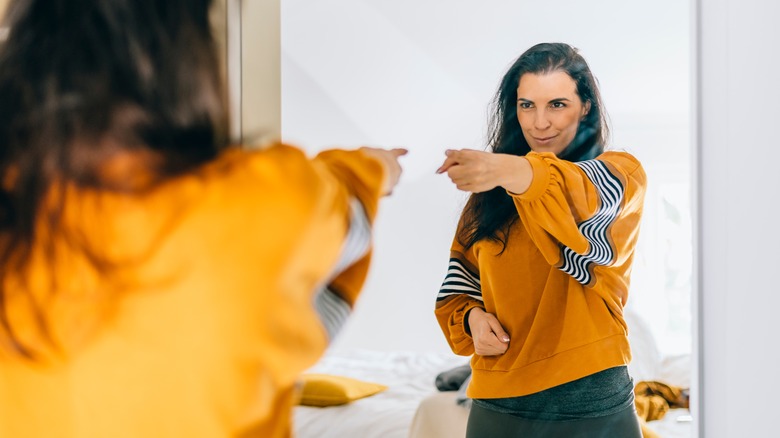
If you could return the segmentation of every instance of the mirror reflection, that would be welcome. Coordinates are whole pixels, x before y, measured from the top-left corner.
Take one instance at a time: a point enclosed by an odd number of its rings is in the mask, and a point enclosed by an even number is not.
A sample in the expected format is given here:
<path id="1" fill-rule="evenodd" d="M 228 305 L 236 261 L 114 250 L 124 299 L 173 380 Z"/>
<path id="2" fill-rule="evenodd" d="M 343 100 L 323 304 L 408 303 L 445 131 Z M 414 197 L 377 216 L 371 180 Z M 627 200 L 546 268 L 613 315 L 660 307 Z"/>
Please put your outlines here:
<path id="1" fill-rule="evenodd" d="M 436 392 L 431 383 L 444 372 L 457 370 L 469 361 L 453 356 L 432 313 L 432 301 L 448 271 L 449 251 L 467 195 L 457 189 L 447 177 L 435 173 L 447 149 L 484 149 L 488 146 L 490 105 L 500 81 L 513 61 L 525 50 L 540 42 L 559 41 L 575 46 L 586 59 L 598 81 L 611 130 L 607 150 L 629 152 L 641 162 L 647 175 L 644 209 L 625 311 L 633 357 L 629 368 L 635 384 L 657 382 L 673 387 L 671 394 L 690 385 L 691 323 L 690 103 L 689 5 L 685 2 L 621 3 L 546 5 L 523 2 L 451 2 L 445 9 L 432 3 L 335 1 L 318 4 L 281 0 L 282 138 L 313 152 L 332 145 L 375 145 L 408 147 L 410 154 L 402 159 L 405 169 L 401 182 L 378 216 L 374 260 L 364 294 L 347 326 L 324 359 L 310 371 L 356 378 L 389 386 L 389 390 L 335 410 L 296 408 L 296 429 L 303 436 L 328 436 L 327 427 L 338 428 L 333 436 L 388 427 L 402 437 L 408 427 L 425 437 L 447 432 L 426 429 L 440 423 L 465 428 L 464 411 L 456 402 L 458 391 Z M 673 407 L 661 418 L 650 420 L 646 426 L 662 436 L 689 436 L 689 411 Z M 655 395 L 665 387 L 642 388 L 655 396 L 642 399 L 662 403 Z M 370 410 L 371 414 L 349 415 L 360 410 Z"/>

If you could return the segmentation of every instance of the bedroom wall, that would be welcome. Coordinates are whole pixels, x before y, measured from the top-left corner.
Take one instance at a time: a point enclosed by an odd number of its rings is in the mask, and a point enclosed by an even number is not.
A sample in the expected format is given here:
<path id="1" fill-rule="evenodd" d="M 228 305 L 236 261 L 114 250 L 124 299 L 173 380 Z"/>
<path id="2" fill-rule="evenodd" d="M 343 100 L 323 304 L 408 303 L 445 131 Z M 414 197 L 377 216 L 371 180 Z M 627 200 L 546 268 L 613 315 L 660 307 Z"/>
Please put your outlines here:
<path id="1" fill-rule="evenodd" d="M 780 288 L 777 277 L 777 249 L 780 245 L 778 226 L 778 164 L 780 157 L 776 129 L 780 114 L 780 89 L 777 77 L 780 63 L 775 55 L 780 35 L 777 21 L 780 16 L 780 3 L 760 0 L 700 0 L 700 7 L 699 138 L 698 184 L 701 196 L 700 215 L 698 219 L 701 293 L 700 319 L 702 362 L 701 386 L 703 427 L 700 436 L 714 438 L 778 436 L 776 395 L 780 389 L 778 381 L 778 309 L 780 305 Z"/>
<path id="2" fill-rule="evenodd" d="M 687 223 L 690 137 L 689 129 L 690 81 L 689 12 L 687 3 L 674 0 L 638 3 L 613 0 L 598 3 L 570 0 L 548 4 L 528 1 L 449 1 L 444 8 L 440 2 L 360 0 L 281 0 L 282 138 L 306 148 L 312 153 L 329 146 L 353 147 L 362 145 L 405 146 L 412 152 L 403 161 L 406 173 L 392 197 L 384 204 L 377 221 L 374 262 L 363 296 L 334 348 L 358 347 L 385 350 L 449 351 L 433 316 L 434 299 L 445 273 L 456 220 L 465 198 L 445 177 L 434 174 L 447 148 L 483 148 L 487 106 L 506 67 L 525 49 L 541 41 L 564 41 L 579 47 L 600 80 L 603 96 L 613 122 L 613 146 L 635 153 L 644 163 L 651 181 L 643 236 L 656 236 L 658 230 L 670 228 L 662 213 L 669 199 L 682 205 L 680 234 L 674 241 L 690 243 L 690 227 Z M 651 327 L 671 350 L 688 351 L 691 343 L 688 292 L 671 308 L 666 298 L 664 256 L 668 242 L 646 237 L 637 264 L 630 305 L 652 322 Z M 671 262 L 689 268 L 678 276 L 690 279 L 690 247 L 682 248 L 682 258 Z M 677 323 L 676 334 L 666 329 Z"/>

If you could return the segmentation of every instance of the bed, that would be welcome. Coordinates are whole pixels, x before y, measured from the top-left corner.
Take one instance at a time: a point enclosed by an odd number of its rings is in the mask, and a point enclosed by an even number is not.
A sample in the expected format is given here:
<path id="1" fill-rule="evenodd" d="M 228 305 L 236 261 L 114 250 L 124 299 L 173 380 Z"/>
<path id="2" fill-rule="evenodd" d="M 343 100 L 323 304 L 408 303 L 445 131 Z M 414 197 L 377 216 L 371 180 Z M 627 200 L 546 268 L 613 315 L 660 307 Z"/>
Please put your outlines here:
<path id="1" fill-rule="evenodd" d="M 467 363 L 469 359 L 445 353 L 423 353 L 407 351 L 386 352 L 356 349 L 343 349 L 329 352 L 308 372 L 344 376 L 388 386 L 388 390 L 340 406 L 320 407 L 297 406 L 294 411 L 294 429 L 296 438 L 341 438 L 345 437 L 378 438 L 451 438 L 463 435 L 469 411 L 455 402 L 456 391 L 439 392 L 434 385 L 435 379 L 439 373 Z M 629 321 L 632 328 L 630 339 L 634 356 L 630 371 L 635 380 L 660 380 L 678 386 L 689 387 L 690 356 L 661 357 L 645 325 L 640 321 Z M 689 410 L 677 409 L 668 412 L 662 420 L 649 422 L 648 426 L 662 438 L 691 438 L 692 432 Z"/>
<path id="2" fill-rule="evenodd" d="M 402 352 L 385 352 L 354 349 L 328 353 L 310 372 L 345 376 L 388 386 L 386 391 L 344 405 L 321 408 L 316 407 L 296 406 L 294 413 L 294 429 L 296 438 L 340 438 L 349 437 L 372 438 L 407 438 L 411 422 L 421 400 L 438 392 L 434 385 L 436 375 L 442 371 L 466 363 L 467 359 L 449 354 Z"/>

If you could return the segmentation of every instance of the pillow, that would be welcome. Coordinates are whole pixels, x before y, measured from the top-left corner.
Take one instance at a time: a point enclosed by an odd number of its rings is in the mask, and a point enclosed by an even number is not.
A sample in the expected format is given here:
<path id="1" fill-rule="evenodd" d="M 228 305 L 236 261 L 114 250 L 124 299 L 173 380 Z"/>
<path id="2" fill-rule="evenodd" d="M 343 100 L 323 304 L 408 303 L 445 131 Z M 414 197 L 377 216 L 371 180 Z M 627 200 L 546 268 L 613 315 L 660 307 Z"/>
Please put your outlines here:
<path id="1" fill-rule="evenodd" d="M 634 381 L 635 386 L 640 381 L 649 381 L 658 380 L 662 357 L 649 324 L 635 311 L 630 307 L 624 308 L 624 317 L 628 327 L 628 337 L 631 349 L 632 359 L 628 366 L 629 372 Z"/>
<path id="2" fill-rule="evenodd" d="M 689 389 L 691 384 L 692 359 L 689 353 L 683 354 L 669 355 L 663 357 L 660 368 L 657 380 L 671 385 Z"/>
<path id="3" fill-rule="evenodd" d="M 301 376 L 301 397 L 298 404 L 308 406 L 315 406 L 319 407 L 339 405 L 345 404 L 378 393 L 387 389 L 387 386 L 382 385 L 341 376 L 322 374 L 305 374 Z"/>

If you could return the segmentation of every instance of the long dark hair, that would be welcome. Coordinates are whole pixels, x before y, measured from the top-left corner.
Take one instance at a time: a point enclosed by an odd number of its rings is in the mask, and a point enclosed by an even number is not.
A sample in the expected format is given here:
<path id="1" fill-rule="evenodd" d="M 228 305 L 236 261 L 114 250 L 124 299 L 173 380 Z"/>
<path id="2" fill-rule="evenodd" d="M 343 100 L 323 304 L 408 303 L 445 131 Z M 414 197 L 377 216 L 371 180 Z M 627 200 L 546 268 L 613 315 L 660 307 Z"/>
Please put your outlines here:
<path id="1" fill-rule="evenodd" d="M 2 281 L 27 264 L 32 248 L 41 237 L 36 235 L 36 223 L 44 218 L 49 228 L 56 230 L 63 205 L 51 207 L 47 201 L 53 188 L 69 183 L 104 190 L 127 190 L 122 184 L 101 179 L 101 164 L 122 152 L 144 157 L 153 181 L 162 181 L 214 159 L 226 142 L 227 114 L 221 75 L 209 20 L 210 0 L 16 0 L 9 6 L 4 24 L 10 28 L 5 41 L 0 42 L 0 329 L 21 353 L 26 352 L 15 336 L 8 317 L 8 293 Z"/>
<path id="2" fill-rule="evenodd" d="M 517 118 L 517 89 L 521 76 L 527 73 L 542 74 L 558 71 L 567 73 L 575 82 L 577 93 L 583 103 L 590 102 L 591 108 L 579 125 L 573 141 L 559 154 L 559 158 L 571 161 L 582 161 L 594 158 L 603 152 L 608 136 L 607 122 L 596 80 L 586 62 L 576 49 L 564 43 L 543 43 L 531 47 L 514 62 L 502 79 L 492 103 L 492 114 L 489 129 L 488 144 L 492 152 L 524 156 L 531 150 L 523 134 Z M 510 228 L 519 218 L 512 199 L 503 188 L 498 187 L 486 192 L 471 194 L 460 217 L 458 240 L 466 249 L 484 238 L 500 242 L 505 250 Z"/>

